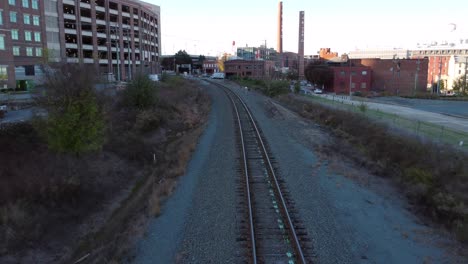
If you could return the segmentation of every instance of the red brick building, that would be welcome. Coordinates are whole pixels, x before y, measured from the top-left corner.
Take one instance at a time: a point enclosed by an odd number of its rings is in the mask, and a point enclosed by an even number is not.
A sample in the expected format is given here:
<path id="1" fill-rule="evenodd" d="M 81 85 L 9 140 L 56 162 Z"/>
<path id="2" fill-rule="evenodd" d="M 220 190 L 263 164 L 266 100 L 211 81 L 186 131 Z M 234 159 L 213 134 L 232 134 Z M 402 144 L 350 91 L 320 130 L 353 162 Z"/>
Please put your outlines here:
<path id="1" fill-rule="evenodd" d="M 358 92 L 365 94 L 369 92 L 371 87 L 372 73 L 371 69 L 369 67 L 359 66 L 351 66 L 353 67 L 345 66 L 335 66 L 330 68 L 333 70 L 333 92 L 337 94 L 348 94 Z"/>
<path id="2" fill-rule="evenodd" d="M 443 82 L 447 79 L 448 73 L 450 56 L 432 56 L 428 57 L 428 65 L 427 84 L 427 88 L 431 88 L 436 89 L 439 80 L 440 78 L 442 83 Z"/>
<path id="3" fill-rule="evenodd" d="M 319 58 L 323 60 L 330 60 L 338 57 L 338 53 L 336 52 L 331 52 L 331 49 L 329 48 L 321 48 L 319 52 Z"/>
<path id="4" fill-rule="evenodd" d="M 427 88 L 428 72 L 428 59 L 352 59 L 352 64 L 355 65 L 365 66 L 370 68 L 372 72 L 372 77 L 371 90 L 383 92 L 392 95 L 410 95 L 416 92 L 425 92 Z"/>
<path id="5" fill-rule="evenodd" d="M 218 60 L 206 60 L 204 61 L 203 62 L 203 67 L 204 73 L 211 74 L 218 72 L 219 72 Z"/>
<path id="6" fill-rule="evenodd" d="M 272 76 L 275 70 L 275 61 L 257 60 L 231 60 L 224 62 L 225 70 L 226 77 L 237 77 L 242 78 L 247 77 L 255 79 L 259 79 L 267 77 Z"/>
<path id="7" fill-rule="evenodd" d="M 0 2 L 0 88 L 26 88 L 26 83 L 33 80 L 38 67 L 37 65 L 43 60 L 43 51 L 46 45 L 45 14 L 43 1 L 33 0 L 20 1 L 20 0 L 10 1 L 4 0 Z M 19 72 L 21 77 L 18 83 L 15 77 L 15 71 Z"/>

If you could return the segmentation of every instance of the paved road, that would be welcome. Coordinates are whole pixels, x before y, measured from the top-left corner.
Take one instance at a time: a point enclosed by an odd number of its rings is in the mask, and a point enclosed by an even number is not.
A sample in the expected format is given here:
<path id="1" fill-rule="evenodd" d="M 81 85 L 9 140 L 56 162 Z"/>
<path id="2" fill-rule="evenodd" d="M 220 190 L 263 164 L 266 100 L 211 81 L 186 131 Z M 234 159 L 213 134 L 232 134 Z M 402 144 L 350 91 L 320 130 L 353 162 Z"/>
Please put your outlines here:
<path id="1" fill-rule="evenodd" d="M 379 97 L 375 98 L 372 98 L 371 101 L 374 102 L 399 105 L 426 111 L 464 118 L 468 118 L 468 101 L 458 101 L 438 100 L 416 99 L 412 99 L 397 97 Z"/>
<path id="2" fill-rule="evenodd" d="M 433 111 L 423 110 L 424 106 L 423 103 L 419 103 L 417 107 L 422 109 L 416 109 L 411 107 L 391 104 L 366 101 L 365 103 L 369 108 L 389 113 L 396 114 L 405 118 L 434 124 L 439 125 L 455 130 L 459 131 L 468 132 L 468 118 L 457 117 L 439 113 Z M 351 101 L 348 96 L 335 96 L 328 94 L 314 96 L 319 96 L 333 100 L 337 100 L 349 104 L 355 104 L 359 103 L 359 98 L 354 97 Z M 457 103 L 465 103 L 463 102 L 444 102 L 444 104 Z M 461 113 L 468 111 L 468 110 L 464 109 L 460 110 L 456 110 Z M 457 107 L 453 107 L 449 109 L 458 109 Z M 463 104 L 461 108 L 464 108 Z"/>
<path id="3" fill-rule="evenodd" d="M 30 120 L 33 116 L 33 108 L 26 108 L 28 109 L 14 110 L 10 110 L 5 114 L 4 118 L 0 119 L 0 124 L 5 123 L 13 123 L 22 122 Z"/>

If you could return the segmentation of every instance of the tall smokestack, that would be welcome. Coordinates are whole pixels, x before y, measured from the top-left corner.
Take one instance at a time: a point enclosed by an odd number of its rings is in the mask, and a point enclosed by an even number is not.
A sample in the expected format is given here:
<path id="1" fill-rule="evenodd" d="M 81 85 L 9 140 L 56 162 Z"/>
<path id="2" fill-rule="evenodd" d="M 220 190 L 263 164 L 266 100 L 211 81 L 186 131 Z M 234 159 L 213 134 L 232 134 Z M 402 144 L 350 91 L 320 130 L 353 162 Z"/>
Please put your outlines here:
<path id="1" fill-rule="evenodd" d="M 283 51 L 283 29 L 282 31 L 283 17 L 282 19 L 283 8 L 282 1 L 279 2 L 278 11 L 278 33 L 277 48 L 277 52 L 281 54 Z"/>
<path id="2" fill-rule="evenodd" d="M 299 60 L 298 63 L 298 74 L 300 79 L 304 79 L 304 26 L 305 16 L 304 18 L 305 12 L 300 10 L 299 15 L 299 39 L 298 46 L 299 44 L 298 51 Z"/>
<path id="3" fill-rule="evenodd" d="M 282 29 L 283 19 L 282 15 L 283 11 L 283 6 L 282 1 L 279 2 L 278 11 L 278 34 L 277 47 L 277 51 L 279 54 L 278 58 L 279 60 L 278 66 L 282 68 L 283 66 L 283 27 Z"/>

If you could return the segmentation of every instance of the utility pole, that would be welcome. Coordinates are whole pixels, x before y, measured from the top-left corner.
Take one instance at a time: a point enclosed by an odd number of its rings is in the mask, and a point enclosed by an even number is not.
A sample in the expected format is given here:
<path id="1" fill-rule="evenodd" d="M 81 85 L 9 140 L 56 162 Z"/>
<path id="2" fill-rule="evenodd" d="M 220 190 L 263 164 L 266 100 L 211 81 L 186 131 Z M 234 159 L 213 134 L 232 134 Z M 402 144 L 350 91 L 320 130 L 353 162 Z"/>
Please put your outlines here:
<path id="1" fill-rule="evenodd" d="M 441 94 L 440 93 L 440 86 L 441 78 L 442 62 L 442 57 L 439 57 L 439 73 L 438 77 L 437 90 L 437 95 Z"/>
<path id="2" fill-rule="evenodd" d="M 119 39 L 120 39 L 118 35 L 116 41 L 115 39 L 116 50 L 117 68 L 117 81 L 120 82 L 120 76 L 121 78 L 120 71 L 120 56 Z M 117 30 L 116 32 L 115 26 L 111 26 L 111 53 L 112 55 L 112 43 L 114 40 L 114 35 L 117 35 Z M 111 58 L 112 60 L 111 63 L 113 69 L 113 60 L 111 55 Z"/>
<path id="3" fill-rule="evenodd" d="M 466 57 L 465 58 L 465 75 L 464 82 L 463 91 L 463 95 L 465 95 L 465 91 L 467 90 L 467 80 L 468 64 L 468 56 Z"/>
<path id="4" fill-rule="evenodd" d="M 350 75 L 349 82 L 349 96 L 351 100 L 352 92 L 352 65 L 351 60 L 348 55 L 349 65 L 349 77 Z"/>
<path id="5" fill-rule="evenodd" d="M 126 31 L 127 42 L 128 54 L 128 74 L 127 79 L 128 81 L 131 80 L 131 53 L 130 44 L 129 35 L 130 33 L 128 28 Z"/>
<path id="6" fill-rule="evenodd" d="M 414 97 L 417 90 L 418 75 L 420 68 L 420 61 L 419 57 L 417 63 L 416 61 L 417 66 L 415 76 L 415 81 L 413 93 L 413 95 Z"/>

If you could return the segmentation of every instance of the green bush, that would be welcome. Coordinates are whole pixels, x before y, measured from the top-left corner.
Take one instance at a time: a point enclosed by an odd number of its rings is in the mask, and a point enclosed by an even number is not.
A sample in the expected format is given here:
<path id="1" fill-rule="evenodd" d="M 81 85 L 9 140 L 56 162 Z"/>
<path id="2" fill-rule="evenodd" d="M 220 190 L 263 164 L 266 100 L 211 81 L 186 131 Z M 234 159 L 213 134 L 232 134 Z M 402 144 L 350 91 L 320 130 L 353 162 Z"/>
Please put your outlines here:
<path id="1" fill-rule="evenodd" d="M 147 109 L 153 106 L 157 103 L 157 86 L 156 82 L 152 81 L 147 75 L 138 74 L 127 87 L 124 92 L 125 101 L 128 106 L 143 110 L 143 109 Z"/>
<path id="2" fill-rule="evenodd" d="M 65 106 L 63 110 L 59 112 L 58 111 L 50 112 L 46 122 L 47 130 L 47 141 L 50 149 L 60 152 L 69 152 L 77 155 L 86 152 L 97 150 L 101 148 L 104 142 L 104 131 L 105 125 L 95 99 L 91 97 L 85 98 L 81 100 L 74 101 Z"/>
<path id="3" fill-rule="evenodd" d="M 405 169 L 404 174 L 405 181 L 415 184 L 421 183 L 427 186 L 432 186 L 433 184 L 433 175 L 429 172 L 425 170 L 418 168 L 413 167 L 411 168 Z"/>
<path id="4" fill-rule="evenodd" d="M 105 135 L 105 127 L 104 120 L 101 109 L 97 102 L 97 96 L 94 89 L 94 85 L 96 77 L 91 68 L 78 65 L 66 64 L 46 71 L 45 80 L 45 94 L 36 98 L 38 104 L 48 111 L 48 119 L 42 124 L 38 121 L 36 128 L 39 132 L 47 141 L 49 148 L 59 152 L 68 153 L 79 154 L 100 149 L 104 143 Z"/>
<path id="5" fill-rule="evenodd" d="M 365 113 L 368 109 L 367 103 L 366 105 L 364 102 L 361 102 L 358 107 L 361 112 Z"/>

